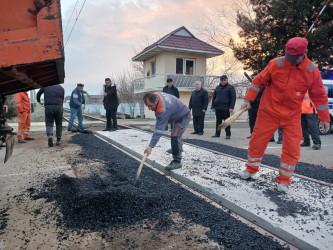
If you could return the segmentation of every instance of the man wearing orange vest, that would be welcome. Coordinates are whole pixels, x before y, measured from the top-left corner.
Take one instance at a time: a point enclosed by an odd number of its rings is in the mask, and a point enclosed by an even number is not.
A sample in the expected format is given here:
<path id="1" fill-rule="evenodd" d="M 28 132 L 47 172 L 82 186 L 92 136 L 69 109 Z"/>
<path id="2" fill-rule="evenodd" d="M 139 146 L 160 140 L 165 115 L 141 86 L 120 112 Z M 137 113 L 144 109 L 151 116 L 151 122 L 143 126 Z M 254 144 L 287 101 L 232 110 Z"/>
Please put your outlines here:
<path id="1" fill-rule="evenodd" d="M 33 140 L 35 139 L 29 136 L 30 125 L 31 107 L 30 101 L 27 92 L 21 92 L 15 94 L 15 102 L 18 114 L 18 131 L 17 133 L 18 143 L 26 143 L 27 140 Z"/>
<path id="2" fill-rule="evenodd" d="M 308 90 L 311 99 L 316 106 L 321 124 L 323 129 L 328 130 L 330 118 L 328 106 L 328 98 L 318 68 L 307 57 L 307 48 L 308 42 L 306 38 L 296 37 L 289 40 L 285 47 L 285 56 L 271 60 L 264 70 L 253 80 L 245 97 L 244 103 L 241 107 L 245 107 L 250 108 L 250 101 L 253 101 L 261 88 L 267 86 L 262 96 L 255 128 L 252 136 L 249 142 L 248 157 L 245 170 L 241 171 L 239 175 L 243 179 L 249 179 L 258 172 L 267 144 L 278 127 L 282 128 L 283 136 L 283 143 L 279 173 L 276 178 L 278 191 L 285 193 L 287 192 L 297 163 L 300 157 L 300 144 L 302 135 L 301 126 L 301 105 L 305 94 Z"/>
<path id="3" fill-rule="evenodd" d="M 315 150 L 320 150 L 321 148 L 321 140 L 319 134 L 318 122 L 317 117 L 317 113 L 316 109 L 309 96 L 307 92 L 304 97 L 304 99 L 302 103 L 302 111 L 301 120 L 302 132 L 304 140 L 302 144 L 301 142 L 301 147 L 308 147 L 310 146 L 310 142 L 309 131 L 314 145 L 311 147 Z"/>

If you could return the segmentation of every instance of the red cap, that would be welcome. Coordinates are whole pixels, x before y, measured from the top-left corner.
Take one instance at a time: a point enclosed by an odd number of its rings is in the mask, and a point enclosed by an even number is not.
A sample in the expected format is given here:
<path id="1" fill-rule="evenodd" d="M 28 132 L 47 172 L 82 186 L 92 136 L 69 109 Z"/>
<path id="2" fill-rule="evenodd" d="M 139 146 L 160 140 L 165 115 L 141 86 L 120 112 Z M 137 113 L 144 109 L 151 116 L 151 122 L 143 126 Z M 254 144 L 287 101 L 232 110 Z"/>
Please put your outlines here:
<path id="1" fill-rule="evenodd" d="M 302 54 L 306 51 L 308 43 L 308 40 L 305 38 L 300 37 L 297 37 L 290 39 L 285 46 L 285 53 L 289 55 L 298 55 Z"/>

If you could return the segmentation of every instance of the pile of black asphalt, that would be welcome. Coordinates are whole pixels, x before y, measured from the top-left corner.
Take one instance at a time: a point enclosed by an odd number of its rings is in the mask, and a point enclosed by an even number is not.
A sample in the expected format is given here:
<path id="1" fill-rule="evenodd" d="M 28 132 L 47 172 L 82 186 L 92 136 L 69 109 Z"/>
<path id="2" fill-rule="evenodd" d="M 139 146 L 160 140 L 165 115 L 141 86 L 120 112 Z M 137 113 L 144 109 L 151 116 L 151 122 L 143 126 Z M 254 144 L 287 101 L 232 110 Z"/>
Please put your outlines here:
<path id="1" fill-rule="evenodd" d="M 139 162 L 130 157 L 107 143 L 90 134 L 77 134 L 72 137 L 70 143 L 82 146 L 81 153 L 69 160 L 72 168 L 84 166 L 84 162 L 93 161 L 105 163 L 103 167 L 83 178 L 75 178 L 65 175 L 50 177 L 38 188 L 28 190 L 32 199 L 44 198 L 58 209 L 57 215 L 51 210 L 48 218 L 53 216 L 59 226 L 64 228 L 69 232 L 99 232 L 112 243 L 112 235 L 107 234 L 108 230 L 142 224 L 145 230 L 153 230 L 147 226 L 147 220 L 154 226 L 154 230 L 169 232 L 174 222 L 169 215 L 178 214 L 188 223 L 197 224 L 207 228 L 206 236 L 216 242 L 223 248 L 228 249 L 283 249 L 287 248 L 270 237 L 265 236 L 231 216 L 229 212 L 225 212 L 173 182 L 147 167 L 144 167 L 137 185 L 130 184 L 116 187 L 112 184 L 122 181 L 134 181 Z M 178 232 L 170 231 L 170 237 L 187 229 L 185 224 L 183 228 L 177 228 Z M 203 239 L 197 236 L 196 240 L 200 243 Z M 66 231 L 64 231 L 64 237 L 66 237 Z"/>
<path id="2" fill-rule="evenodd" d="M 324 167 L 320 165 L 306 163 L 302 162 L 298 162 L 296 166 L 295 173 L 315 179 L 329 183 L 333 183 L 333 170 Z M 247 150 L 230 146 L 228 146 L 223 144 L 194 139 L 184 139 L 185 142 L 198 146 L 213 150 L 230 155 L 244 159 L 247 159 Z M 262 163 L 272 167 L 279 168 L 280 164 L 280 157 L 273 155 L 269 154 L 265 154 L 263 158 Z"/>

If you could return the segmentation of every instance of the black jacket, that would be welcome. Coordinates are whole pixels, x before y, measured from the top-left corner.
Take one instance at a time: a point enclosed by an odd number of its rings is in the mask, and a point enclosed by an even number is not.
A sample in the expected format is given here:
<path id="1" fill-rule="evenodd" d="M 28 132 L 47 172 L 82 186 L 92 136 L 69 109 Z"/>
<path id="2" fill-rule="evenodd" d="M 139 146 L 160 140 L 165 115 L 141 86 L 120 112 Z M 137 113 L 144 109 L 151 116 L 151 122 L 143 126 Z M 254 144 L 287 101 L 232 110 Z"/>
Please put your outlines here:
<path id="1" fill-rule="evenodd" d="M 64 95 L 64 89 L 61 85 L 57 84 L 58 85 L 49 86 L 41 88 L 38 92 L 36 98 L 37 98 L 37 102 L 40 102 L 40 98 L 43 93 L 44 95 L 44 105 L 63 105 Z"/>
<path id="2" fill-rule="evenodd" d="M 107 96 L 104 96 L 103 102 L 105 110 L 106 109 L 117 109 L 118 105 L 119 107 L 119 102 L 117 94 L 117 90 L 115 85 L 112 85 L 108 87 L 105 84 L 104 86 L 104 92 L 107 93 Z"/>
<path id="3" fill-rule="evenodd" d="M 224 85 L 219 84 L 216 88 L 214 92 L 214 94 L 212 102 L 212 107 L 210 108 L 217 110 L 225 110 L 234 109 L 235 104 L 236 100 L 236 94 L 235 90 L 233 86 L 229 84 Z"/>
<path id="4" fill-rule="evenodd" d="M 178 88 L 177 88 L 173 86 L 170 88 L 169 89 L 167 85 L 163 88 L 163 92 L 174 96 L 178 98 L 179 99 L 180 95 L 179 97 L 179 93 Z"/>
<path id="5" fill-rule="evenodd" d="M 207 110 L 208 102 L 208 93 L 205 89 L 201 88 L 200 90 L 194 90 L 192 93 L 189 103 L 189 107 L 190 111 L 192 108 L 192 115 L 195 116 L 204 116 L 205 114 L 206 113 L 201 110 Z"/>
<path id="6" fill-rule="evenodd" d="M 262 95 L 265 89 L 265 87 L 261 88 L 254 101 L 252 102 L 250 102 L 251 109 L 252 108 L 258 110 L 261 98 Z"/>

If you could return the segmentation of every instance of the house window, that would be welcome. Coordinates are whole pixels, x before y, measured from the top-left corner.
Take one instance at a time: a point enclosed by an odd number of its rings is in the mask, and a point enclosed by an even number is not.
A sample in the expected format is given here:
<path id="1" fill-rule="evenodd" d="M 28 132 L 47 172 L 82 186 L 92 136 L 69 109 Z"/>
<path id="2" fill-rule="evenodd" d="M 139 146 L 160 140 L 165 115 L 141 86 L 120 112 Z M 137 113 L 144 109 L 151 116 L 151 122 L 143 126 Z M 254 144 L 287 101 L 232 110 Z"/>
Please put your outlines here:
<path id="1" fill-rule="evenodd" d="M 176 58 L 176 74 L 194 75 L 195 73 L 195 63 L 194 59 L 178 58 Z"/>
<path id="2" fill-rule="evenodd" d="M 155 75 L 156 73 L 156 61 L 155 61 L 151 62 L 152 75 Z"/>

